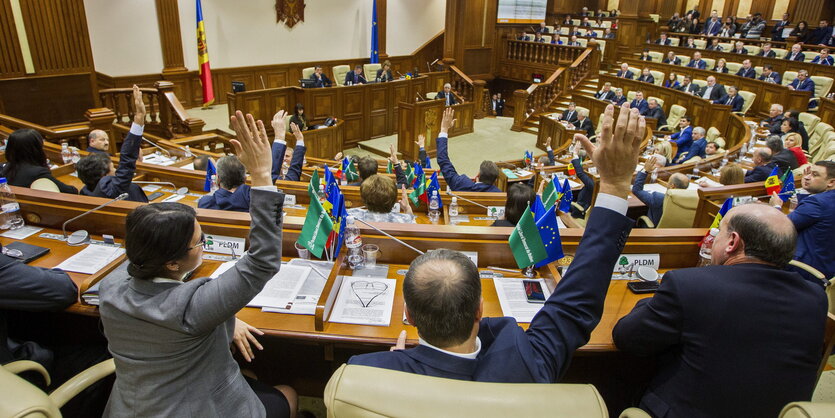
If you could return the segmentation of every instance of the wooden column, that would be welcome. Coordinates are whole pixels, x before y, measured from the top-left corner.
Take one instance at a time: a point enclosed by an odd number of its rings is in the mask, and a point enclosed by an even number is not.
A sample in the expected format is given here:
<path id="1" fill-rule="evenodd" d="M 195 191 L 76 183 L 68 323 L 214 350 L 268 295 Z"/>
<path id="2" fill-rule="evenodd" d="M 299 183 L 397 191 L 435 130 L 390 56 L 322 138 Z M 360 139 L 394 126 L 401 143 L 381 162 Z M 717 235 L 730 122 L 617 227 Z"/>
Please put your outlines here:
<path id="1" fill-rule="evenodd" d="M 808 22 L 810 26 L 817 27 L 820 19 L 826 19 L 830 21 L 830 27 L 832 23 L 832 16 L 822 16 L 824 9 L 824 5 L 827 0 L 800 0 L 795 3 L 795 9 L 791 17 L 792 22 L 798 22 L 804 20 Z"/>
<path id="2" fill-rule="evenodd" d="M 493 0 L 447 0 L 446 15 L 446 22 L 444 38 L 444 61 L 449 63 L 448 59 L 454 59 L 455 65 L 472 78 L 488 78 L 494 71 L 493 55 L 496 33 L 497 2 Z"/>
<path id="3" fill-rule="evenodd" d="M 185 66 L 180 25 L 178 6 L 177 0 L 156 0 L 156 6 L 161 45 L 164 67 L 162 72 L 164 74 L 188 71 Z"/>
<path id="4" fill-rule="evenodd" d="M 375 0 L 377 11 L 377 20 L 378 42 L 378 55 L 381 62 L 388 57 L 386 50 L 386 43 L 387 35 L 386 37 L 387 19 L 387 0 Z"/>
<path id="5" fill-rule="evenodd" d="M 484 90 L 486 86 L 486 81 L 482 80 L 473 80 L 473 102 L 475 103 L 474 114 L 474 119 L 481 119 L 485 117 L 485 112 L 483 100 Z"/>
<path id="6" fill-rule="evenodd" d="M 514 91 L 513 95 L 514 117 L 514 121 L 511 130 L 516 131 L 522 131 L 524 126 L 526 111 L 527 113 L 526 102 L 529 95 L 528 91 L 519 89 Z"/>

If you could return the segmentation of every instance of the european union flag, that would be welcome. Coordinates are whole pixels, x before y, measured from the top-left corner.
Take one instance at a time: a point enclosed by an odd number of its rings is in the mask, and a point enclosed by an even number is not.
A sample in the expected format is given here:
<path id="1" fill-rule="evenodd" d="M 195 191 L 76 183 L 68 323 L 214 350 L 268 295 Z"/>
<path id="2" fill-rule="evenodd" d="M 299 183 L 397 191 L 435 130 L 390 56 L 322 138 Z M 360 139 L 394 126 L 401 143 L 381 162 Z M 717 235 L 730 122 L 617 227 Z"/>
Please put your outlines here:
<path id="1" fill-rule="evenodd" d="M 431 169 L 431 160 L 429 156 L 427 155 L 427 156 L 422 164 L 424 169 L 425 168 Z"/>
<path id="2" fill-rule="evenodd" d="M 571 208 L 571 204 L 573 197 L 570 185 L 568 179 L 565 179 L 563 186 L 563 193 L 559 205 L 559 210 L 564 213 L 569 213 Z"/>
<path id="3" fill-rule="evenodd" d="M 324 165 L 325 189 L 325 193 L 328 198 L 331 195 L 334 188 L 336 189 L 336 192 L 339 192 L 338 182 L 337 182 L 335 177 L 328 167 Z"/>
<path id="4" fill-rule="evenodd" d="M 214 164 L 211 159 L 207 159 L 207 165 L 204 186 L 204 191 L 208 192 L 211 190 L 212 182 L 212 178 L 211 180 L 212 175 L 216 175 L 216 168 Z"/>
<path id="5" fill-rule="evenodd" d="M 539 267 L 560 259 L 564 257 L 556 214 L 556 205 L 550 208 L 541 218 L 536 221 L 536 225 L 547 254 L 547 258 L 537 263 L 534 267 Z"/>
<path id="6" fill-rule="evenodd" d="M 339 253 L 339 252 L 344 241 L 344 233 L 346 225 L 346 221 L 348 214 L 345 205 L 344 196 L 338 191 L 338 197 L 333 209 L 333 217 L 335 218 L 334 227 L 335 236 L 336 241 L 333 254 L 334 260 Z M 339 190 L 337 186 L 337 191 Z"/>
<path id="7" fill-rule="evenodd" d="M 443 208 L 443 205 L 441 197 L 441 191 L 440 186 L 438 180 L 438 171 L 435 171 L 429 180 L 426 189 L 427 196 L 431 197 L 433 191 L 437 191 L 439 200 L 439 208 Z"/>
<path id="8" fill-rule="evenodd" d="M 376 0 L 373 4 L 372 20 L 371 33 L 371 44 L 370 63 L 379 63 L 378 44 L 378 32 L 377 17 L 377 13 Z"/>
<path id="9" fill-rule="evenodd" d="M 415 180 L 415 184 L 414 182 L 412 187 L 417 188 L 415 185 L 419 181 L 425 181 L 424 172 L 422 167 L 420 163 L 414 163 L 414 168 L 413 172 Z"/>
<path id="10" fill-rule="evenodd" d="M 535 200 L 531 206 L 531 210 L 534 215 L 535 222 L 537 221 L 543 216 L 544 216 L 547 211 L 539 195 L 535 195 Z"/>
<path id="11" fill-rule="evenodd" d="M 795 185 L 795 181 L 793 176 L 793 172 L 789 170 L 783 181 L 782 188 L 779 195 L 783 202 L 787 201 L 790 197 L 796 191 Z"/>

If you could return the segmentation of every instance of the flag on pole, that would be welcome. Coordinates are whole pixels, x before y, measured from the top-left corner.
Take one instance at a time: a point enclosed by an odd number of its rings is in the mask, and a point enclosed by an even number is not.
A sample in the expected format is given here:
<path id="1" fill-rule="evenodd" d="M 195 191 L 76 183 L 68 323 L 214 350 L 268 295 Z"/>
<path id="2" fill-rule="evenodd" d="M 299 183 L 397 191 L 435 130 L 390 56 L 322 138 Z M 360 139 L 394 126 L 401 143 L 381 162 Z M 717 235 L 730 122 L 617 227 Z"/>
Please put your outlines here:
<path id="1" fill-rule="evenodd" d="M 533 156 L 532 152 L 526 150 L 524 156 L 524 162 L 526 167 L 531 165 L 533 160 Z"/>
<path id="2" fill-rule="evenodd" d="M 196 27 L 197 41 L 199 72 L 199 77 L 202 85 L 203 103 L 203 107 L 207 107 L 214 102 L 214 97 L 209 58 L 207 46 L 201 0 L 196 0 L 196 17 L 197 23 Z"/>
<path id="3" fill-rule="evenodd" d="M 216 174 L 216 168 L 211 158 L 206 161 L 207 163 L 206 172 L 204 186 L 204 191 L 208 192 L 211 191 L 212 183 L 212 176 Z"/>
<path id="4" fill-rule="evenodd" d="M 394 173 L 394 167 L 392 162 L 390 161 L 388 161 L 386 172 L 387 174 L 391 174 Z"/>
<path id="5" fill-rule="evenodd" d="M 310 186 L 313 187 L 314 191 L 318 194 L 320 179 L 319 181 L 318 168 L 314 168 L 313 174 L 312 174 L 310 182 Z M 327 173 L 327 166 L 325 166 L 325 170 Z"/>
<path id="6" fill-rule="evenodd" d="M 539 195 L 535 195 L 535 199 L 531 207 L 531 210 L 534 216 L 535 221 L 537 221 L 543 216 L 544 216 L 547 211 Z"/>
<path id="7" fill-rule="evenodd" d="M 519 268 L 525 268 L 535 264 L 547 258 L 548 254 L 543 243 L 536 223 L 534 219 L 533 214 L 528 206 L 511 234 L 508 243 Z"/>
<path id="8" fill-rule="evenodd" d="M 556 204 L 558 199 L 560 198 L 559 194 L 558 185 L 555 185 L 554 179 L 551 179 L 546 185 L 543 191 L 542 196 L 542 201 L 546 209 L 548 209 Z"/>
<path id="9" fill-rule="evenodd" d="M 721 220 L 724 216 L 733 206 L 733 197 L 726 199 L 722 206 L 715 217 L 713 222 L 710 228 L 718 228 Z"/>
<path id="10" fill-rule="evenodd" d="M 413 169 L 411 165 L 407 164 L 406 163 L 405 177 L 406 175 L 408 188 L 412 188 L 416 177 Z"/>
<path id="11" fill-rule="evenodd" d="M 440 186 L 438 180 L 438 173 L 436 170 L 426 182 L 426 191 L 425 195 L 427 204 L 429 198 L 433 192 L 437 192 L 438 196 L 439 209 L 443 207 L 441 196 L 441 191 Z"/>
<path id="12" fill-rule="evenodd" d="M 779 167 L 774 167 L 771 173 L 765 181 L 766 194 L 770 195 L 774 193 L 778 193 L 781 189 L 782 183 L 779 178 Z"/>
<path id="13" fill-rule="evenodd" d="M 373 4 L 371 31 L 370 61 L 370 63 L 379 63 L 378 31 L 377 18 L 377 13 L 376 0 Z"/>
<path id="14" fill-rule="evenodd" d="M 565 179 L 562 189 L 563 192 L 560 200 L 559 207 L 559 211 L 565 213 L 569 213 L 571 208 L 571 204 L 573 197 L 570 185 L 568 179 Z"/>
<path id="15" fill-rule="evenodd" d="M 346 158 L 343 159 L 342 166 L 342 171 L 345 177 L 346 181 L 350 183 L 358 181 L 360 177 L 359 176 L 356 168 L 352 160 Z"/>
<path id="16" fill-rule="evenodd" d="M 573 176 L 576 175 L 576 170 L 574 165 L 572 164 L 574 163 L 569 163 L 567 167 L 567 173 L 569 176 Z"/>
<path id="17" fill-rule="evenodd" d="M 313 189 L 312 182 L 308 188 L 308 192 L 310 199 L 310 203 L 306 215 L 304 223 L 297 242 L 306 248 L 317 257 L 321 258 L 323 252 L 330 234 L 333 229 L 333 223 L 330 217 L 321 204 L 316 193 Z"/>
<path id="18" fill-rule="evenodd" d="M 534 267 L 539 267 L 560 259 L 564 257 L 556 214 L 554 205 L 540 218 L 536 222 L 537 228 L 539 229 L 539 233 L 547 254 L 546 258 L 538 262 Z"/>
<path id="19" fill-rule="evenodd" d="M 428 202 L 428 196 L 426 196 L 426 178 L 420 163 L 414 163 L 414 173 L 415 179 L 413 187 L 414 189 L 409 195 L 410 200 L 416 205 L 420 205 L 420 201 Z"/>
<path id="20" fill-rule="evenodd" d="M 784 177 L 782 187 L 779 195 L 783 202 L 787 201 L 795 191 L 795 182 L 792 171 L 789 170 Z"/>

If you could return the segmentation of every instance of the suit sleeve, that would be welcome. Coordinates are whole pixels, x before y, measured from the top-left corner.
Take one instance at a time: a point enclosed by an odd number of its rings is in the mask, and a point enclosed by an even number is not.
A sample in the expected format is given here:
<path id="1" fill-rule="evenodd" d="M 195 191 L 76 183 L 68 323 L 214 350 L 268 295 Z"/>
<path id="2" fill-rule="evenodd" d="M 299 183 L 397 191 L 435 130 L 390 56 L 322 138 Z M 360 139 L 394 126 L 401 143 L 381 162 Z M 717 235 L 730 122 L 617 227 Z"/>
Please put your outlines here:
<path id="1" fill-rule="evenodd" d="M 644 171 L 640 171 L 636 176 L 632 189 L 632 193 L 642 202 L 647 205 L 651 205 L 654 199 L 655 192 L 645 191 L 644 186 L 645 181 L 648 174 Z"/>
<path id="2" fill-rule="evenodd" d="M 547 149 L 547 155 L 549 159 L 549 165 L 551 166 L 555 166 L 556 164 L 556 162 L 553 150 L 551 149 Z"/>
<path id="3" fill-rule="evenodd" d="M 78 297 L 78 289 L 67 273 L 57 269 L 47 269 L 26 265 L 13 258 L 0 254 L 0 309 L 32 311 L 59 311 L 76 302 Z"/>
<path id="4" fill-rule="evenodd" d="M 286 143 L 277 142 L 273 142 L 272 147 L 272 169 L 271 175 L 273 182 L 280 178 L 281 176 L 282 167 L 286 150 Z"/>
<path id="5" fill-rule="evenodd" d="M 472 186 L 475 183 L 465 175 L 458 174 L 450 160 L 448 154 L 448 138 L 445 136 L 440 136 L 436 139 L 437 153 L 437 161 L 442 174 L 450 188 L 453 191 L 465 190 Z"/>
<path id="6" fill-rule="evenodd" d="M 799 204 L 795 210 L 788 215 L 798 232 L 810 227 L 815 224 L 818 220 L 822 218 L 823 209 L 817 199 L 811 196 L 802 201 L 802 204 Z"/>
<path id="7" fill-rule="evenodd" d="M 419 149 L 419 153 L 418 158 L 420 163 L 422 167 L 426 168 L 425 161 L 426 163 L 427 158 L 427 154 L 425 148 L 421 147 Z"/>
<path id="8" fill-rule="evenodd" d="M 301 172 L 305 154 L 306 152 L 306 146 L 301 145 L 297 145 L 294 149 L 294 153 L 285 180 L 292 181 L 299 181 L 301 176 Z"/>
<path id="9" fill-rule="evenodd" d="M 136 170 L 136 163 L 138 159 L 142 134 L 142 129 L 139 125 L 133 124 L 121 147 L 119 166 L 112 181 L 108 183 L 103 183 L 111 190 L 102 190 L 107 196 L 114 197 L 122 193 L 128 193 Z M 139 126 L 139 131 L 135 130 Z"/>
<path id="10" fill-rule="evenodd" d="M 625 216 L 605 207 L 597 207 L 591 214 L 586 228 L 570 270 L 560 281 L 553 293 L 532 320 L 526 334 L 536 355 L 538 365 L 549 371 L 553 381 L 563 375 L 575 350 L 588 342 L 591 332 L 599 323 L 603 310 L 604 302 L 614 266 L 630 231 L 632 222 Z"/>
<path id="11" fill-rule="evenodd" d="M 677 295 L 678 294 L 675 277 L 675 271 L 667 272 L 658 290 L 652 298 L 641 300 L 631 312 L 620 320 L 613 329 L 613 339 L 617 348 L 626 352 L 638 355 L 646 356 L 662 352 L 680 342 L 683 317 L 681 305 Z"/>
<path id="12" fill-rule="evenodd" d="M 408 180 L 400 164 L 396 164 L 398 165 L 394 165 L 394 171 L 396 179 L 396 185 L 399 190 L 401 185 L 406 186 L 407 190 L 411 186 L 408 184 Z"/>

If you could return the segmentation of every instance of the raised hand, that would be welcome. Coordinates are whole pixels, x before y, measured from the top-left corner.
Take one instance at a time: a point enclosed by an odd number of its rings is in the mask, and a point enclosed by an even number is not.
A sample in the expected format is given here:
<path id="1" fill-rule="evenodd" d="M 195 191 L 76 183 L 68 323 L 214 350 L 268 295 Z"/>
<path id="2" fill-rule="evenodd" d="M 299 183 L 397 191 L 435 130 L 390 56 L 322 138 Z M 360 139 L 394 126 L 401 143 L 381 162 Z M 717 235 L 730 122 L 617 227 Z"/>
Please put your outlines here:
<path id="1" fill-rule="evenodd" d="M 425 148 L 425 137 L 423 134 L 419 134 L 418 136 L 418 140 L 414 142 L 421 148 Z"/>
<path id="2" fill-rule="evenodd" d="M 292 134 L 293 134 L 296 140 L 296 146 L 305 144 L 304 143 L 304 135 L 296 124 L 291 122 L 290 125 Z"/>
<path id="3" fill-rule="evenodd" d="M 448 107 L 444 110 L 443 114 L 440 127 L 440 133 L 448 133 L 449 129 L 455 124 L 456 120 L 454 117 L 454 108 Z"/>
<path id="4" fill-rule="evenodd" d="M 646 120 L 639 114 L 637 109 L 630 109 L 629 104 L 625 102 L 621 109 L 616 126 L 614 120 L 614 106 L 610 105 L 604 111 L 602 133 L 597 137 L 599 146 L 595 148 L 585 136 L 578 138 L 594 162 L 601 180 L 600 192 L 620 197 L 625 199 L 629 194 L 632 176 L 640 153 L 640 144 L 645 134 Z"/>
<path id="5" fill-rule="evenodd" d="M 396 344 L 392 347 L 390 347 L 390 351 L 400 350 L 404 350 L 406 341 L 407 333 L 405 330 L 402 330 L 399 335 Z"/>
<path id="6" fill-rule="evenodd" d="M 652 173 L 652 172 L 655 168 L 657 165 L 657 158 L 655 155 L 648 157 L 644 164 L 644 171 L 648 173 Z"/>
<path id="7" fill-rule="evenodd" d="M 144 126 L 145 122 L 146 110 L 141 91 L 138 86 L 134 84 L 133 87 L 133 98 L 135 115 L 134 116 L 134 121 L 137 125 Z"/>
<path id="8" fill-rule="evenodd" d="M 406 190 L 406 186 L 401 184 L 401 198 L 400 203 L 401 209 L 405 213 L 411 215 L 414 213 L 411 207 L 409 198 L 408 198 Z"/>
<path id="9" fill-rule="evenodd" d="M 551 137 L 547 137 L 547 139 L 543 142 L 542 146 L 547 148 L 552 143 L 552 139 Z"/>
<path id="10" fill-rule="evenodd" d="M 277 140 L 284 140 L 286 131 L 286 127 L 285 122 L 286 112 L 283 110 L 279 110 L 274 116 L 271 122 L 271 126 L 273 127 L 275 138 Z"/>
<path id="11" fill-rule="evenodd" d="M 394 144 L 390 144 L 390 154 L 389 161 L 395 166 L 399 164 L 398 159 L 396 154 L 396 150 Z"/>
<path id="12" fill-rule="evenodd" d="M 586 136 L 582 134 L 576 133 L 574 136 L 574 141 L 575 143 L 573 152 L 575 155 L 579 155 L 579 150 L 582 148 L 586 149 L 588 158 L 592 158 L 594 150 L 597 148 Z M 590 144 L 587 147 L 586 143 Z M 588 149 L 591 147 L 591 150 Z"/>
<path id="13" fill-rule="evenodd" d="M 241 111 L 237 111 L 235 115 L 230 117 L 231 124 L 236 133 L 236 138 L 230 141 L 235 149 L 236 154 L 251 175 L 253 187 L 272 185 L 271 177 L 272 159 L 270 142 L 262 121 L 255 121 L 251 114 L 243 115 Z"/>

